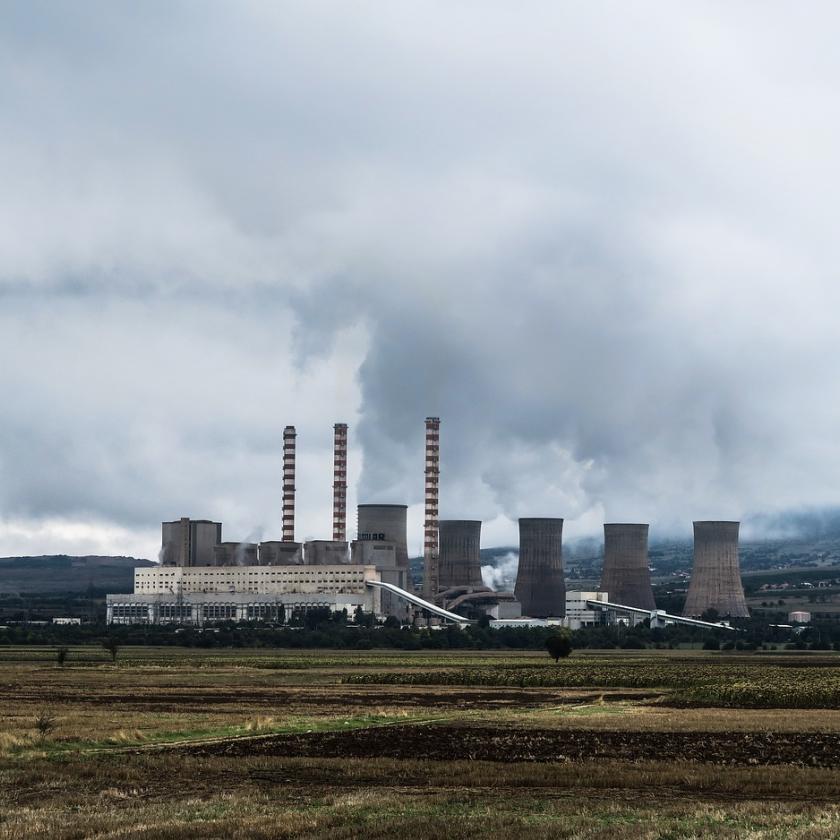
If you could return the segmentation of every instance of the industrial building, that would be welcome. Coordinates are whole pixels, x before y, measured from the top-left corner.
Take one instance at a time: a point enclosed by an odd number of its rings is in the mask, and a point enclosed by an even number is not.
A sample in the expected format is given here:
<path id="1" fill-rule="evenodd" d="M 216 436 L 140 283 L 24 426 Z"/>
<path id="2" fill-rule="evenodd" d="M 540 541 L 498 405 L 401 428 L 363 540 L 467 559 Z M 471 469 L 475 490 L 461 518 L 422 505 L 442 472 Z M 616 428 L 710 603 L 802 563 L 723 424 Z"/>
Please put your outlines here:
<path id="1" fill-rule="evenodd" d="M 604 624 L 611 624 L 615 622 L 614 613 L 597 609 L 591 602 L 608 603 L 610 594 L 606 592 L 588 592 L 576 590 L 571 590 L 565 593 L 564 604 L 564 615 L 563 625 L 573 630 Z"/>
<path id="2" fill-rule="evenodd" d="M 133 594 L 107 595 L 107 619 L 109 623 L 159 623 L 202 624 L 214 621 L 233 621 L 280 620 L 282 616 L 289 617 L 294 610 L 326 607 L 334 611 L 346 610 L 351 617 L 359 606 L 366 612 L 381 614 L 380 589 L 366 585 L 368 581 L 379 581 L 379 576 L 372 566 L 291 566 L 163 567 L 135 569 Z"/>
<path id="3" fill-rule="evenodd" d="M 258 561 L 260 565 L 301 565 L 303 561 L 303 544 L 294 542 L 272 541 L 264 541 L 259 544 Z"/>
<path id="4" fill-rule="evenodd" d="M 562 551 L 562 538 L 563 518 L 519 518 L 520 545 L 519 562 L 514 592 L 521 604 L 523 614 L 536 618 L 561 617 L 565 615 L 566 595 Z"/>
<path id="5" fill-rule="evenodd" d="M 694 553 L 692 573 L 683 614 L 687 617 L 700 617 L 709 610 L 715 610 L 720 617 L 749 617 L 740 574 L 738 550 L 739 521 L 694 521 Z"/>
<path id="6" fill-rule="evenodd" d="M 221 543 L 221 523 L 208 520 L 193 520 L 186 517 L 177 520 L 162 523 L 162 546 L 160 554 L 160 562 L 165 565 L 192 566 L 205 566 L 215 564 L 215 547 Z"/>
<path id="7" fill-rule="evenodd" d="M 648 524 L 604 523 L 604 559 L 600 587 L 600 591 L 609 593 L 612 601 L 649 610 L 656 609 L 651 582 L 648 555 Z"/>

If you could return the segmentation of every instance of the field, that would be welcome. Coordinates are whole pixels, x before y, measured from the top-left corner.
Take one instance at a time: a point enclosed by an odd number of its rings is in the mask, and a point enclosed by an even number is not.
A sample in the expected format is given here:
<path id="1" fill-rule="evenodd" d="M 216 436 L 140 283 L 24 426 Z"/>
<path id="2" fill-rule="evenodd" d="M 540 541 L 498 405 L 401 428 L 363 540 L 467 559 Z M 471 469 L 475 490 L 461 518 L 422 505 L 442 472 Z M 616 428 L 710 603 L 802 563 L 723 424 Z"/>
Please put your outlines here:
<path id="1" fill-rule="evenodd" d="M 546 657 L 506 652 L 380 653 L 123 649 L 115 664 L 98 648 L 74 648 L 61 668 L 52 649 L 0 647 L 0 838 L 389 837 L 406 835 L 463 838 L 483 835 L 576 838 L 840 838 L 840 687 L 839 656 L 654 652 L 579 653 L 556 665 Z"/>

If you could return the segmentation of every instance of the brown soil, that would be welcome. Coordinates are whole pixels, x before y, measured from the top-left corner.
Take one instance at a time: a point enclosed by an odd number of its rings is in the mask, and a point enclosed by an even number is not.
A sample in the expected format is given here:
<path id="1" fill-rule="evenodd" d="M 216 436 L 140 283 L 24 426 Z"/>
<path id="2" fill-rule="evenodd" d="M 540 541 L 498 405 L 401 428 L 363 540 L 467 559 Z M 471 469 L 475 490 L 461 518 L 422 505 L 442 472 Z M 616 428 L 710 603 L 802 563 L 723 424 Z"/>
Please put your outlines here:
<path id="1" fill-rule="evenodd" d="M 602 758 L 630 761 L 681 761 L 711 763 L 722 765 L 764 765 L 785 764 L 819 767 L 840 767 L 840 735 L 820 733 L 722 732 L 648 732 L 532 729 L 522 730 L 481 726 L 471 727 L 451 725 L 393 725 L 343 732 L 327 732 L 288 736 L 269 736 L 241 741 L 233 740 L 185 749 L 189 753 L 202 755 L 295 756 L 350 758 L 398 758 L 402 759 L 558 762 Z"/>

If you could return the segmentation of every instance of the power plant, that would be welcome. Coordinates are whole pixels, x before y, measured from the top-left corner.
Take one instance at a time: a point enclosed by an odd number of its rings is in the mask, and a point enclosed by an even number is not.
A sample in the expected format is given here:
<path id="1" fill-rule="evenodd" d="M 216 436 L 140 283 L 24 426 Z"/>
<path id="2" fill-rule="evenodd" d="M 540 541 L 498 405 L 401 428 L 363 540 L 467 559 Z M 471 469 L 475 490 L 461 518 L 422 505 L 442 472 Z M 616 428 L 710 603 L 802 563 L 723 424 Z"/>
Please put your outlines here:
<path id="1" fill-rule="evenodd" d="M 562 540 L 563 518 L 519 518 L 520 547 L 518 572 L 514 592 L 521 605 L 524 614 L 539 618 L 565 616 L 566 592 L 562 552 Z"/>
<path id="2" fill-rule="evenodd" d="M 108 596 L 108 620 L 122 623 L 166 621 L 197 624 L 217 620 L 278 620 L 290 610 L 359 608 L 382 617 L 392 615 L 404 622 L 421 619 L 463 621 L 486 614 L 494 618 L 560 621 L 572 627 L 604 622 L 603 615 L 625 614 L 631 622 L 649 615 L 652 623 L 678 619 L 656 610 L 650 576 L 647 524 L 610 523 L 604 524 L 604 557 L 599 592 L 566 591 L 563 554 L 563 518 L 519 518 L 519 560 L 514 592 L 494 590 L 483 584 L 480 558 L 481 520 L 440 519 L 440 417 L 425 418 L 422 598 L 411 578 L 408 548 L 407 504 L 358 504 L 356 540 L 347 543 L 347 510 L 348 425 L 341 422 L 333 425 L 332 538 L 295 542 L 296 428 L 290 424 L 283 429 L 282 539 L 253 542 L 223 541 L 221 522 L 184 517 L 163 523 L 159 568 L 135 570 L 135 593 Z M 738 522 L 695 522 L 694 566 L 685 607 L 686 622 L 713 609 L 721 616 L 748 617 L 738 562 Z"/>
<path id="3" fill-rule="evenodd" d="M 648 524 L 609 523 L 604 525 L 604 559 L 599 591 L 608 593 L 612 601 L 648 610 L 656 609 L 650 575 L 648 556 Z"/>
<path id="4" fill-rule="evenodd" d="M 694 556 L 692 573 L 683 615 L 690 617 L 698 617 L 710 610 L 715 610 L 720 617 L 749 617 L 749 612 L 746 603 L 741 578 L 738 551 L 739 521 L 694 521 Z"/>

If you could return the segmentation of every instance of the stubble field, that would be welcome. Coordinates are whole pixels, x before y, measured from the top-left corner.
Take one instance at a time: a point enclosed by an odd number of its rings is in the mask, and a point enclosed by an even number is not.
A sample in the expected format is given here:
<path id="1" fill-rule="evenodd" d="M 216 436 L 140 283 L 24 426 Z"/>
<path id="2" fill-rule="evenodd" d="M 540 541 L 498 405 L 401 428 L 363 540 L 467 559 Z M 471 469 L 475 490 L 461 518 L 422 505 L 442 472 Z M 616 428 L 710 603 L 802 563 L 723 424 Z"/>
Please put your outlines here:
<path id="1" fill-rule="evenodd" d="M 579 838 L 840 838 L 840 722 L 836 657 L 613 652 L 577 654 L 557 666 L 542 655 L 489 652 L 455 653 L 122 650 L 114 666 L 95 648 L 72 650 L 64 667 L 56 665 L 52 649 L 0 648 L 0 838 L 389 837 L 406 835 L 463 838 L 483 835 Z"/>

